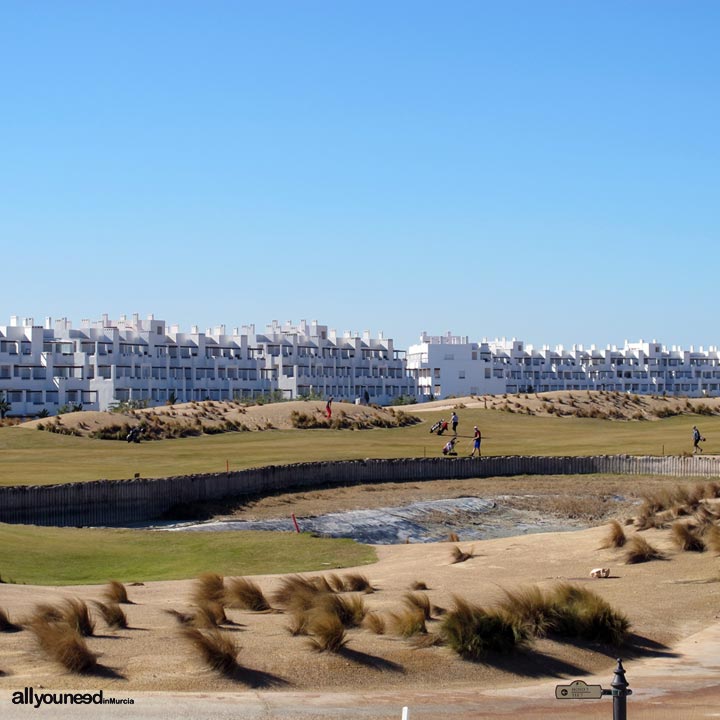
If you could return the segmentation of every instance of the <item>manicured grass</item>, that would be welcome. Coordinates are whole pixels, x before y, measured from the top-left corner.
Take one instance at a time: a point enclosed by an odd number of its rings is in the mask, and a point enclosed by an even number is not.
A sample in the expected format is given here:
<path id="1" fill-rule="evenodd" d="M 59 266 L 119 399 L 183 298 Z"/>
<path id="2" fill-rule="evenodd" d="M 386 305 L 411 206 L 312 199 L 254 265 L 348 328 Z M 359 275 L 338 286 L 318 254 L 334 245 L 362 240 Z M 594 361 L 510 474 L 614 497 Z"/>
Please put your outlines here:
<path id="1" fill-rule="evenodd" d="M 342 430 L 278 430 L 205 436 L 133 444 L 56 435 L 46 432 L 15 427 L 0 428 L 0 450 L 4 462 L 0 485 L 48 484 L 101 479 L 124 479 L 139 473 L 143 477 L 160 477 L 169 475 L 224 471 L 228 462 L 230 469 L 318 460 L 439 456 L 445 440 L 427 432 L 433 422 L 448 412 L 423 413 L 424 422 L 412 427 L 356 431 Z M 459 456 L 470 452 L 471 429 L 476 423 L 483 433 L 482 455 L 591 455 L 595 454 L 676 455 L 692 449 L 691 428 L 697 423 L 709 440 L 704 447 L 707 454 L 720 451 L 720 417 L 676 416 L 653 422 L 628 422 L 578 418 L 534 417 L 487 410 L 460 409 Z"/>
<path id="2" fill-rule="evenodd" d="M 104 583 L 114 579 L 124 582 L 179 579 L 196 576 L 207 571 L 229 576 L 303 572 L 368 564 L 377 560 L 374 550 L 351 540 L 318 538 L 306 534 L 255 532 L 166 532 L 56 528 L 0 524 L 0 575 L 5 582 L 51 585 L 71 585 Z"/>

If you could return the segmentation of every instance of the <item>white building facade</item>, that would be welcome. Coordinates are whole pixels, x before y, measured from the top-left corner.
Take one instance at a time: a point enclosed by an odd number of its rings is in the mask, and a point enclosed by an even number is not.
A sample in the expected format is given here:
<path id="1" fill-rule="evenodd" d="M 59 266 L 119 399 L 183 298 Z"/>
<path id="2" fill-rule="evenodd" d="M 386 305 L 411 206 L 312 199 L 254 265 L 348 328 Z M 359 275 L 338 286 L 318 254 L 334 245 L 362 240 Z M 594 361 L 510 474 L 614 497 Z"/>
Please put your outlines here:
<path id="1" fill-rule="evenodd" d="M 720 395 L 720 355 L 717 347 L 684 350 L 678 347 L 667 348 L 656 342 L 625 343 L 623 347 L 611 346 L 601 349 L 592 346 L 588 349 L 577 345 L 568 350 L 561 346 L 551 349 L 547 346 L 537 349 L 518 340 L 499 339 L 470 342 L 468 338 L 453 335 L 431 336 L 423 333 L 418 344 L 409 347 L 407 356 L 409 372 L 418 384 L 419 399 L 424 400 L 453 396 L 570 390 L 605 390 L 637 394 L 678 395 L 697 397 Z"/>
<path id="2" fill-rule="evenodd" d="M 280 325 L 275 321 L 261 334 L 251 325 L 227 334 L 225 325 L 201 332 L 194 326 L 188 334 L 151 316 L 142 320 L 137 314 L 114 321 L 105 316 L 99 321 L 84 320 L 76 330 L 66 318 L 54 322 L 48 317 L 43 325 L 36 325 L 32 318 L 12 317 L 9 325 L 0 327 L 0 394 L 11 403 L 10 415 L 33 416 L 45 410 L 53 414 L 61 407 L 73 405 L 88 410 L 105 410 L 119 402 L 136 402 L 152 406 L 177 401 L 248 399 L 278 393 L 288 400 L 309 395 L 349 400 L 363 397 L 382 405 L 402 395 L 415 394 L 415 382 L 407 376 L 403 351 L 395 351 L 391 339 L 347 333 L 341 337 L 318 322 Z"/>

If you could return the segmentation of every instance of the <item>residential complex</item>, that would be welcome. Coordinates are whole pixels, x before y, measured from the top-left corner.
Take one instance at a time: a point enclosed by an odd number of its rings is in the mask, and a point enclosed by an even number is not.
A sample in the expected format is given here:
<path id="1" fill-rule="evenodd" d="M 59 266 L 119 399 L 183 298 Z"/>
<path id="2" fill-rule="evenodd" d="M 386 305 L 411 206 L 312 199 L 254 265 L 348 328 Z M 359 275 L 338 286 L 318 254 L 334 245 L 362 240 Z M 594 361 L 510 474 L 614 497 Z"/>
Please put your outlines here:
<path id="1" fill-rule="evenodd" d="M 667 348 L 656 342 L 625 343 L 623 347 L 609 346 L 604 349 L 574 345 L 569 351 L 558 345 L 554 350 L 547 346 L 537 349 L 516 339 L 470 342 L 468 338 L 453 335 L 431 336 L 423 333 L 418 344 L 409 347 L 407 357 L 408 370 L 417 382 L 419 400 L 452 396 L 566 390 L 603 390 L 644 394 L 700 396 L 716 396 L 720 394 L 720 355 L 717 347 L 684 350 L 677 347 Z"/>
<path id="2" fill-rule="evenodd" d="M 32 318 L 12 317 L 9 326 L 0 326 L 0 395 L 11 404 L 11 414 L 29 416 L 70 406 L 103 411 L 122 401 L 153 405 L 176 401 L 249 399 L 268 394 L 288 399 L 317 397 L 388 404 L 400 398 L 432 399 L 456 396 L 564 390 L 605 390 L 636 393 L 699 396 L 720 396 L 720 355 L 716 347 L 693 349 L 667 348 L 656 342 L 625 343 L 622 348 L 544 347 L 536 349 L 518 340 L 470 341 L 468 337 L 423 335 L 407 352 L 396 350 L 391 339 L 350 332 L 340 335 L 315 321 L 281 324 L 275 321 L 259 333 L 252 324 L 227 332 L 223 325 L 201 332 L 193 326 L 188 334 L 155 318 L 123 317 L 114 322 L 106 315 L 97 321 L 84 320 L 77 329 L 65 318 L 36 326 Z"/>
<path id="3" fill-rule="evenodd" d="M 12 415 L 37 415 L 44 409 L 52 414 L 65 405 L 82 405 L 83 409 L 104 410 L 119 402 L 136 401 L 150 405 L 187 401 L 240 399 L 275 394 L 290 399 L 311 395 L 353 401 L 359 397 L 383 405 L 402 395 L 415 394 L 415 383 L 406 374 L 404 353 L 394 350 L 391 339 L 348 333 L 341 336 L 318 322 L 280 325 L 275 321 L 260 334 L 252 324 L 227 333 L 224 325 L 202 332 L 193 326 L 188 334 L 151 316 L 144 320 L 135 315 L 114 321 L 105 316 L 99 321 L 84 320 L 76 330 L 66 318 L 36 326 L 32 318 L 12 318 L 9 326 L 0 326 L 0 393 L 10 402 Z"/>

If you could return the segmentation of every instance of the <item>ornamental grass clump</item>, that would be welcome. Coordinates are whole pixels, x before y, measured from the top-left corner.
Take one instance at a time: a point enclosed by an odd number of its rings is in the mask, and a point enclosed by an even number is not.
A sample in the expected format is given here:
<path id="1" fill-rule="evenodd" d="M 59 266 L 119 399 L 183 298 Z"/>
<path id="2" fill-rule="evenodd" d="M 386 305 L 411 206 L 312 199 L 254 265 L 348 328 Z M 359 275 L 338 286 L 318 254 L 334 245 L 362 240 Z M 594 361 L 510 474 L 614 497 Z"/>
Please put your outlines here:
<path id="1" fill-rule="evenodd" d="M 109 582 L 104 590 L 103 595 L 109 604 L 132 604 L 128 597 L 126 589 L 124 585 L 118 581 L 114 580 Z"/>
<path id="2" fill-rule="evenodd" d="M 664 554 L 654 547 L 642 537 L 635 535 L 627 543 L 625 547 L 625 560 L 626 564 L 635 564 L 664 558 Z"/>
<path id="3" fill-rule="evenodd" d="M 78 598 L 70 598 L 63 601 L 60 610 L 63 623 L 64 622 L 83 636 L 91 636 L 94 634 L 95 626 L 86 603 Z"/>
<path id="4" fill-rule="evenodd" d="M 191 627 L 183 627 L 180 631 L 181 636 L 186 640 L 197 653 L 207 667 L 224 675 L 230 675 L 238 668 L 237 659 L 238 649 L 234 641 L 222 632 L 216 629 L 204 631 Z"/>
<path id="5" fill-rule="evenodd" d="M 389 616 L 391 626 L 395 633 L 405 638 L 410 638 L 416 635 L 428 633 L 423 612 L 416 607 L 406 607 L 399 611 L 390 613 Z"/>
<path id="6" fill-rule="evenodd" d="M 403 599 L 404 604 L 410 608 L 415 608 L 422 612 L 423 616 L 426 621 L 432 619 L 432 610 L 429 598 L 426 593 L 418 592 L 410 592 L 404 594 Z"/>
<path id="7" fill-rule="evenodd" d="M 253 581 L 247 578 L 241 577 L 237 578 L 232 578 L 227 581 L 226 596 L 226 600 L 229 607 L 249 610 L 255 612 L 268 612 L 271 608 L 260 587 Z"/>
<path id="8" fill-rule="evenodd" d="M 19 624 L 13 623 L 10 619 L 8 613 L 2 608 L 0 608 L 0 632 L 19 632 L 22 628 Z"/>
<path id="9" fill-rule="evenodd" d="M 617 520 L 612 520 L 609 526 L 608 533 L 600 547 L 603 548 L 620 548 L 624 546 L 627 540 L 627 539 L 622 526 Z"/>
<path id="10" fill-rule="evenodd" d="M 445 643 L 462 657 L 471 660 L 480 660 L 490 653 L 507 653 L 517 648 L 526 638 L 520 626 L 500 610 L 488 610 L 455 596 L 454 606 L 443 619 L 440 634 Z"/>
<path id="11" fill-rule="evenodd" d="M 465 562 L 473 557 L 472 550 L 471 548 L 470 552 L 463 552 L 458 546 L 454 546 L 451 552 L 451 564 L 455 564 Z"/>
<path id="12" fill-rule="evenodd" d="M 29 628 L 34 635 L 39 646 L 46 655 L 73 673 L 89 673 L 97 668 L 97 656 L 89 650 L 85 641 L 75 629 L 63 622 L 51 622 L 36 616 L 29 622 Z"/>
<path id="13" fill-rule="evenodd" d="M 225 597 L 224 578 L 215 573 L 207 572 L 202 574 L 196 579 L 192 592 L 192 598 L 195 604 L 200 605 L 211 602 L 223 604 Z"/>
<path id="14" fill-rule="evenodd" d="M 681 551 L 704 552 L 705 548 L 705 544 L 702 538 L 686 524 L 682 522 L 675 522 L 671 527 L 671 537 L 674 543 Z"/>
<path id="15" fill-rule="evenodd" d="M 124 629 L 128 627 L 127 617 L 121 607 L 116 603 L 103 603 L 99 601 L 92 601 L 93 605 L 100 614 L 108 627 L 116 629 Z"/>

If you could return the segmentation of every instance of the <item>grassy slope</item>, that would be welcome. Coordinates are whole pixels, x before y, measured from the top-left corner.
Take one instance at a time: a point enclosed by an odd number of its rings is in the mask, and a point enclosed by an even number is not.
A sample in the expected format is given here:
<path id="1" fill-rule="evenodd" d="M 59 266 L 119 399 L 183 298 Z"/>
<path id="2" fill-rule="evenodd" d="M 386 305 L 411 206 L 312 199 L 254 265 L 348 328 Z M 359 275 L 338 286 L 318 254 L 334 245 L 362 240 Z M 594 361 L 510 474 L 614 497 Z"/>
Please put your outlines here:
<path id="1" fill-rule="evenodd" d="M 103 583 L 113 578 L 124 582 L 188 578 L 205 571 L 213 571 L 223 575 L 241 575 L 287 573 L 355 566 L 375 562 L 376 556 L 374 550 L 350 540 L 333 540 L 289 533 L 237 532 L 201 533 L 51 528 L 0 524 L 0 573 L 5 581 L 34 584 L 59 585 Z"/>
<path id="2" fill-rule="evenodd" d="M 0 428 L 1 485 L 46 484 L 107 478 L 111 479 L 128 478 L 139 472 L 143 477 L 157 477 L 177 474 L 224 471 L 227 460 L 232 470 L 261 465 L 332 459 L 439 456 L 444 440 L 428 433 L 432 421 L 448 412 L 423 413 L 424 422 L 416 426 L 396 429 L 356 431 L 298 430 L 233 433 L 136 444 L 71 437 L 14 427 Z M 678 416 L 654 422 L 615 422 L 606 420 L 526 416 L 494 411 L 465 409 L 459 411 L 461 439 L 459 453 L 469 452 L 472 426 L 478 423 L 483 433 L 483 453 L 492 455 L 535 454 L 547 455 L 632 454 L 677 454 L 691 449 L 691 427 L 697 423 L 709 440 L 704 449 L 710 453 L 720 451 L 720 417 Z"/>

